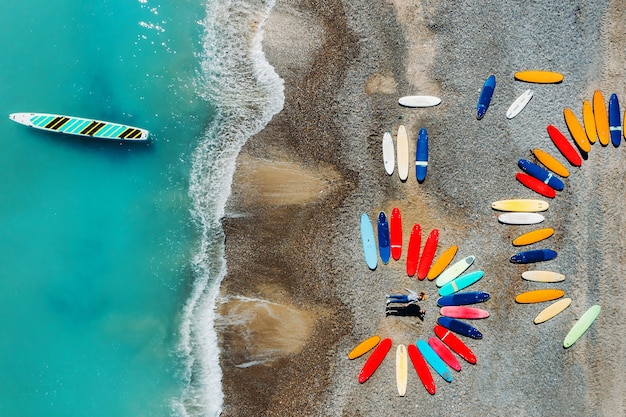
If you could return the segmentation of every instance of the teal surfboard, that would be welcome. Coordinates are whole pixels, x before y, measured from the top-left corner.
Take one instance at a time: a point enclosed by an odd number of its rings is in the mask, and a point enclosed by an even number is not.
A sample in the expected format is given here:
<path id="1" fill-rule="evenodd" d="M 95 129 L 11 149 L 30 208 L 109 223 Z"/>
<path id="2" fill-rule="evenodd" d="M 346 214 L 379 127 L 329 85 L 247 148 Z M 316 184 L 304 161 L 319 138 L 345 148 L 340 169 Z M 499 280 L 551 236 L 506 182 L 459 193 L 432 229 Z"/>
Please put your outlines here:
<path id="1" fill-rule="evenodd" d="M 600 313 L 601 309 L 600 305 L 594 305 L 588 309 L 573 326 L 566 336 L 563 343 L 564 348 L 568 348 L 574 344 L 587 330 L 596 319 Z"/>
<path id="2" fill-rule="evenodd" d="M 372 270 L 376 269 L 378 259 L 374 233 L 373 227 L 371 222 L 367 214 L 363 213 L 361 216 L 360 227 L 362 242 L 363 249 L 366 262 L 368 267 Z"/>
<path id="3" fill-rule="evenodd" d="M 426 361 L 442 378 L 448 382 L 452 382 L 453 378 L 444 362 L 437 354 L 428 344 L 425 340 L 418 340 L 416 343 L 418 349 L 423 356 Z"/>
<path id="4" fill-rule="evenodd" d="M 440 296 L 446 296 L 457 292 L 473 284 L 482 278 L 485 272 L 479 270 L 461 276 L 446 284 L 440 288 L 439 292 Z"/>

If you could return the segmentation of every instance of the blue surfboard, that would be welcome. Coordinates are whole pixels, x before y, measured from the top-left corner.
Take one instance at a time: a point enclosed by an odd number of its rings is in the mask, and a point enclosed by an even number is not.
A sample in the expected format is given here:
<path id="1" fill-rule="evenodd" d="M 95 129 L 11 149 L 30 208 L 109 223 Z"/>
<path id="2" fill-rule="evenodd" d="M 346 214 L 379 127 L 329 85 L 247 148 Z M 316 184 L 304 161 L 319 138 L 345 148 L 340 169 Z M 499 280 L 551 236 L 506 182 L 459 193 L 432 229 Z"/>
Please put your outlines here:
<path id="1" fill-rule="evenodd" d="M 439 295 L 444 296 L 452 294 L 457 292 L 473 284 L 482 278 L 484 274 L 484 271 L 479 270 L 461 276 L 446 284 L 441 287 L 439 291 Z"/>
<path id="2" fill-rule="evenodd" d="M 469 291 L 465 292 L 460 292 L 441 297 L 437 301 L 438 306 L 454 306 L 467 305 L 485 302 L 490 299 L 490 294 L 486 292 L 480 291 Z"/>
<path id="3" fill-rule="evenodd" d="M 552 260 L 557 257 L 557 252 L 553 250 L 549 249 L 539 249 L 537 250 L 532 250 L 528 251 L 520 252 L 512 256 L 510 259 L 511 262 L 516 263 L 522 264 L 529 263 Z"/>
<path id="4" fill-rule="evenodd" d="M 425 179 L 427 173 L 428 159 L 428 137 L 426 128 L 421 128 L 419 132 L 417 141 L 416 150 L 416 177 L 418 182 L 422 183 Z"/>
<path id="5" fill-rule="evenodd" d="M 442 378 L 448 382 L 452 382 L 452 376 L 445 363 L 428 344 L 425 340 L 419 340 L 415 343 L 418 349 L 424 358 L 427 362 Z"/>
<path id="6" fill-rule="evenodd" d="M 377 223 L 378 235 L 379 252 L 381 260 L 384 264 L 387 264 L 390 258 L 390 234 L 389 225 L 385 213 L 381 211 L 379 215 Z"/>
<path id="7" fill-rule="evenodd" d="M 518 166 L 524 171 L 528 174 L 543 182 L 557 191 L 562 191 L 564 187 L 564 183 L 552 173 L 537 165 L 527 160 L 523 159 L 518 159 Z"/>
<path id="8" fill-rule="evenodd" d="M 477 118 L 478 120 L 482 119 L 486 112 L 489 106 L 496 84 L 496 79 L 494 75 L 490 75 L 487 79 L 484 84 L 478 101 L 477 108 Z"/>
<path id="9" fill-rule="evenodd" d="M 471 325 L 460 320 L 448 317 L 443 316 L 438 318 L 437 322 L 442 326 L 453 332 L 458 334 L 476 339 L 482 339 L 483 335 L 480 331 Z"/>
<path id="10" fill-rule="evenodd" d="M 617 95 L 614 93 L 610 96 L 608 113 L 610 134 L 612 144 L 616 147 L 620 146 L 622 134 L 622 127 L 620 109 L 619 103 Z"/>
<path id="11" fill-rule="evenodd" d="M 361 216 L 360 227 L 362 242 L 363 249 L 366 262 L 368 267 L 373 270 L 377 267 L 378 257 L 375 241 L 374 233 L 372 224 L 367 214 L 363 213 Z"/>

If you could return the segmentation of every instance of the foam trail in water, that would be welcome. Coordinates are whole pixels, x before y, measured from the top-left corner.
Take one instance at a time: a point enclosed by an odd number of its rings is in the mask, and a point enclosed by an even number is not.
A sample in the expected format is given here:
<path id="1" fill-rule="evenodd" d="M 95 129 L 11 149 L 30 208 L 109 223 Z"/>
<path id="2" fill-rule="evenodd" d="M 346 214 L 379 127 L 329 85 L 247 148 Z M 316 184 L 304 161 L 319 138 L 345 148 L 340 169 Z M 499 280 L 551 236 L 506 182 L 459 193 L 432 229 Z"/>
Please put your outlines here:
<path id="1" fill-rule="evenodd" d="M 217 334 L 214 328 L 216 302 L 220 283 L 226 273 L 224 254 L 224 239 L 221 223 L 235 168 L 236 157 L 247 140 L 266 126 L 273 116 L 281 110 L 284 102 L 283 82 L 266 60 L 261 45 L 264 24 L 276 0 L 233 0 L 229 1 L 211 1 L 207 4 L 205 21 L 204 51 L 197 89 L 203 97 L 215 105 L 216 116 L 194 153 L 190 181 L 190 193 L 193 203 L 192 214 L 200 229 L 200 243 L 193 260 L 195 280 L 192 292 L 184 308 L 179 349 L 186 365 L 184 378 L 186 386 L 180 398 L 173 402 L 174 412 L 180 416 L 215 416 L 221 413 L 223 398 Z"/>

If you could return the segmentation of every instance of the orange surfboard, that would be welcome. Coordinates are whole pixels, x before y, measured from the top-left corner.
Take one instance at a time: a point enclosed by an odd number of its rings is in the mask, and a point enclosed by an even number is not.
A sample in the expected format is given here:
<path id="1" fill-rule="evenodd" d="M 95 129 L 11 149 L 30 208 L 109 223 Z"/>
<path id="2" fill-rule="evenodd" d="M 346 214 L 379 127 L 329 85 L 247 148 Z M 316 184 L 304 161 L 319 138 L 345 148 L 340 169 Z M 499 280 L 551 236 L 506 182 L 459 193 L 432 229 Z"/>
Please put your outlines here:
<path id="1" fill-rule="evenodd" d="M 554 234 L 554 229 L 550 228 L 542 228 L 521 235 L 513 240 L 512 244 L 515 246 L 522 246 L 532 244 L 548 238 Z"/>
<path id="2" fill-rule="evenodd" d="M 597 134 L 594 115 L 592 106 L 590 100 L 584 100 L 583 105 L 583 121 L 586 134 L 591 145 L 597 141 Z"/>
<path id="3" fill-rule="evenodd" d="M 540 149 L 537 148 L 533 150 L 533 153 L 538 160 L 547 168 L 553 172 L 565 178 L 569 176 L 569 170 L 561 163 L 550 154 Z"/>
<path id="4" fill-rule="evenodd" d="M 591 146 L 589 140 L 585 131 L 583 127 L 572 110 L 566 107 L 563 112 L 565 120 L 571 135 L 573 138 L 576 144 L 583 152 L 587 153 L 591 150 Z"/>
<path id="5" fill-rule="evenodd" d="M 458 245 L 453 245 L 443 252 L 439 257 L 434 263 L 428 273 L 427 278 L 430 280 L 437 278 L 450 263 L 456 254 L 458 249 Z"/>
<path id="6" fill-rule="evenodd" d="M 515 301 L 520 304 L 535 303 L 555 300 L 560 298 L 564 296 L 565 292 L 559 289 L 543 289 L 539 290 L 535 290 L 522 293 L 516 296 Z"/>
<path id="7" fill-rule="evenodd" d="M 604 146 L 607 146 L 610 140 L 610 134 L 608 116 L 607 108 L 605 102 L 604 98 L 602 94 L 599 90 L 595 90 L 593 98 L 593 109 L 596 129 L 600 143 Z"/>

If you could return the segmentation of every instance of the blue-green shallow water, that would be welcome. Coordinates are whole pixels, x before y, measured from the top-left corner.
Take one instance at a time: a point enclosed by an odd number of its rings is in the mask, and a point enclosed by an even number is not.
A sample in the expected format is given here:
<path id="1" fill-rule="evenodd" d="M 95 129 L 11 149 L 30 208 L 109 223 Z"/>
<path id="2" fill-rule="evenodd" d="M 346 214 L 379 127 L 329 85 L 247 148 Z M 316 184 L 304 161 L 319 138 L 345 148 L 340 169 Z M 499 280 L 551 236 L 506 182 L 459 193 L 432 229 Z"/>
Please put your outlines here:
<path id="1" fill-rule="evenodd" d="M 0 315 L 3 327 L 0 342 L 0 416 L 171 416 L 173 399 L 180 397 L 185 384 L 183 358 L 177 352 L 182 311 L 194 280 L 190 259 L 197 247 L 198 233 L 191 219 L 188 187 L 192 153 L 212 118 L 211 107 L 196 90 L 199 61 L 205 6 L 203 1 L 145 1 L 111 0 L 86 3 L 78 0 L 32 1 L 26 7 L 17 1 L 0 3 L 1 42 L 0 99 Z M 119 122 L 150 129 L 153 141 L 146 144 L 96 141 L 41 132 L 10 122 L 8 113 L 23 111 L 59 113 Z"/>

